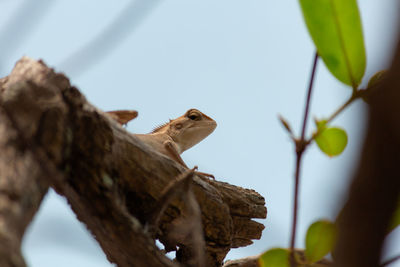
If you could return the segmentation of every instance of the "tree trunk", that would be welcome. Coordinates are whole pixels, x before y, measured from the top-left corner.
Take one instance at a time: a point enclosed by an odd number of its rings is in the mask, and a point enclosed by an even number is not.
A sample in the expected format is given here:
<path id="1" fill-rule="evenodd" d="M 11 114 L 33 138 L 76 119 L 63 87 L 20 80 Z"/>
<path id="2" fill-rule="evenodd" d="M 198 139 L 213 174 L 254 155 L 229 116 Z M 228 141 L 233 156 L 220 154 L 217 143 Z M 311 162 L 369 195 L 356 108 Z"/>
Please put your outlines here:
<path id="1" fill-rule="evenodd" d="M 366 267 L 375 267 L 380 265 L 383 242 L 388 230 L 389 223 L 400 197 L 400 82 L 399 76 L 400 70 L 400 45 L 399 45 L 391 68 L 385 80 L 373 90 L 369 92 L 368 99 L 370 106 L 367 133 L 361 156 L 361 160 L 350 189 L 349 196 L 339 219 L 339 238 L 335 252 L 336 266 L 345 267 L 361 266 Z"/>

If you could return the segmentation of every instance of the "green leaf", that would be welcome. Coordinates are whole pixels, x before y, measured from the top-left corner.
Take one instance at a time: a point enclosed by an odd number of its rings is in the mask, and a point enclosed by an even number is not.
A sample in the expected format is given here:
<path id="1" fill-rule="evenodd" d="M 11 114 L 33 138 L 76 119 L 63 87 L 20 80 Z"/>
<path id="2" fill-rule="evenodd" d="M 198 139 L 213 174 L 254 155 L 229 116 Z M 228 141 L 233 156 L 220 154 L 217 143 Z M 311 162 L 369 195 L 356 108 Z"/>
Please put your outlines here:
<path id="1" fill-rule="evenodd" d="M 306 242 L 305 240 L 306 245 L 305 254 L 307 259 L 312 262 L 315 262 L 321 259 L 332 250 L 335 242 L 337 229 L 335 224 L 329 221 L 325 220 L 321 220 L 312 224 L 308 229 L 306 236 Z"/>
<path id="2" fill-rule="evenodd" d="M 356 89 L 360 83 L 365 71 L 366 63 L 366 57 L 362 29 L 360 17 L 356 0 L 299 0 L 307 27 L 317 49 L 318 53 L 331 73 L 340 81 Z"/>
<path id="3" fill-rule="evenodd" d="M 327 120 L 319 120 L 315 119 L 315 123 L 319 131 L 320 131 L 324 130 L 327 126 Z"/>
<path id="4" fill-rule="evenodd" d="M 328 128 L 323 123 L 323 128 L 319 127 L 319 134 L 316 135 L 315 140 L 317 144 L 321 151 L 331 157 L 336 156 L 342 153 L 346 146 L 348 138 L 346 133 L 343 129 L 334 127 Z"/>
<path id="5" fill-rule="evenodd" d="M 396 227 L 400 225 L 400 201 L 399 201 L 396 209 L 392 216 L 389 227 L 389 231 L 387 232 L 390 232 L 396 228 Z"/>
<path id="6" fill-rule="evenodd" d="M 258 262 L 260 267 L 288 267 L 290 266 L 289 261 L 289 251 L 288 249 L 278 248 L 274 248 L 269 250 L 264 253 L 259 257 Z"/>

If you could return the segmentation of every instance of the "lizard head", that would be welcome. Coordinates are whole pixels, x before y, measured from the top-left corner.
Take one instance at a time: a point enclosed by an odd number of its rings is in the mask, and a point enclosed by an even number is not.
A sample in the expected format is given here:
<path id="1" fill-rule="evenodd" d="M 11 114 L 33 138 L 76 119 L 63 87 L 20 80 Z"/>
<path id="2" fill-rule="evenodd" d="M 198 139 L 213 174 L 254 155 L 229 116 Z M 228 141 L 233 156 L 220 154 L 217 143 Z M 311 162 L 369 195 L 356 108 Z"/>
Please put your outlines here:
<path id="1" fill-rule="evenodd" d="M 160 132 L 164 132 L 168 134 L 174 141 L 178 145 L 180 150 L 179 154 L 195 145 L 201 141 L 213 132 L 217 125 L 217 124 L 214 120 L 203 113 L 196 109 L 189 109 L 185 114 L 156 129 L 152 133 Z"/>

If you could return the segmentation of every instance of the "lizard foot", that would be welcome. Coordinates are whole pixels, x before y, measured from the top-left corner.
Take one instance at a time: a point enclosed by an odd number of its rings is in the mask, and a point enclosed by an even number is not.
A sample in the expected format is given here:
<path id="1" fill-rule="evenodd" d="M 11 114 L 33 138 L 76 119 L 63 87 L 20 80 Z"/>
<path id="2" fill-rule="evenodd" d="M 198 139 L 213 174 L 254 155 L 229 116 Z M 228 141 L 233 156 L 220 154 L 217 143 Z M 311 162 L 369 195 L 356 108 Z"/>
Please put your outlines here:
<path id="1" fill-rule="evenodd" d="M 215 179 L 214 175 L 207 173 L 197 171 L 198 167 L 199 166 L 194 166 L 195 173 L 199 175 L 205 176 L 214 180 L 215 180 Z"/>

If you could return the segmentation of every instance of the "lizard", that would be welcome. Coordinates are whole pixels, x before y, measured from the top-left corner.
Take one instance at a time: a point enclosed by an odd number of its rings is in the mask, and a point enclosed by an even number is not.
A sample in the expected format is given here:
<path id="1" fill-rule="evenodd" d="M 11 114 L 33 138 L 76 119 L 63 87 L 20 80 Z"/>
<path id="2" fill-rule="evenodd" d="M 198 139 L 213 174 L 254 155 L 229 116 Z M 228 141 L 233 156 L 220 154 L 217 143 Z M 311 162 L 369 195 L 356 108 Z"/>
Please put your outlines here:
<path id="1" fill-rule="evenodd" d="M 200 142 L 213 132 L 218 124 L 213 119 L 196 109 L 193 108 L 188 110 L 185 114 L 179 117 L 161 125 L 153 129 L 153 131 L 147 134 L 134 134 L 138 139 L 162 154 L 177 162 L 186 168 L 189 168 L 180 156 L 182 153 Z M 137 116 L 137 112 L 126 110 L 121 110 L 105 112 L 122 125 L 125 124 Z M 213 175 L 201 172 L 195 172 L 210 177 L 214 179 Z"/>

